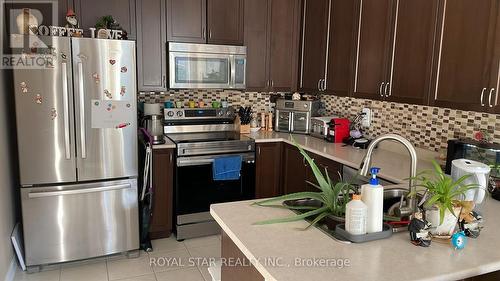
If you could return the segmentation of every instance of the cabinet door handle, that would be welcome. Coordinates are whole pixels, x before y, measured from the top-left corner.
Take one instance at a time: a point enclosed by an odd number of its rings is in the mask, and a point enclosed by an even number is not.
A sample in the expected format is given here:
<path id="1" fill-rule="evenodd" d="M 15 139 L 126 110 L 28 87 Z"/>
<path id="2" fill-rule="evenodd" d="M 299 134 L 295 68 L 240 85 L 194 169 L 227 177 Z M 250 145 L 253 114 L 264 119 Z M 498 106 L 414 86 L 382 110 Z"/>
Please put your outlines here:
<path id="1" fill-rule="evenodd" d="M 213 38 L 212 37 L 212 32 L 213 31 L 209 30 L 209 39 Z"/>
<path id="2" fill-rule="evenodd" d="M 384 93 L 385 97 L 389 97 L 389 94 L 387 93 L 388 87 L 390 84 L 391 83 L 387 82 L 384 89 Z"/>
<path id="3" fill-rule="evenodd" d="M 166 75 L 163 75 L 162 80 L 163 89 L 164 88 L 166 88 Z"/>
<path id="4" fill-rule="evenodd" d="M 169 156 L 170 163 L 174 162 L 173 161 L 173 153 L 171 152 Z"/>
<path id="5" fill-rule="evenodd" d="M 202 38 L 205 39 L 206 39 L 206 29 L 204 28 L 202 28 Z"/>
<path id="6" fill-rule="evenodd" d="M 322 90 L 325 91 L 326 91 L 327 85 L 327 81 L 325 77 L 323 80 L 323 85 Z"/>
<path id="7" fill-rule="evenodd" d="M 385 82 L 382 82 L 379 87 L 379 94 L 382 98 L 383 96 L 383 92 L 382 92 Z"/>
<path id="8" fill-rule="evenodd" d="M 485 106 L 484 102 L 483 104 L 484 92 L 488 89 L 484 88 L 483 88 L 481 92 L 480 101 L 481 106 Z"/>
<path id="9" fill-rule="evenodd" d="M 491 88 L 489 92 L 488 103 L 488 104 L 490 108 L 493 107 L 492 102 L 491 104 L 491 99 L 492 95 L 495 90 L 495 88 Z"/>
<path id="10" fill-rule="evenodd" d="M 274 87 L 274 80 L 271 80 L 271 87 Z"/>
<path id="11" fill-rule="evenodd" d="M 319 91 L 321 91 L 321 83 L 322 79 L 319 79 L 317 85 Z"/>
<path id="12" fill-rule="evenodd" d="M 259 145 L 258 150 L 258 155 L 262 154 L 261 153 L 261 147 Z"/>

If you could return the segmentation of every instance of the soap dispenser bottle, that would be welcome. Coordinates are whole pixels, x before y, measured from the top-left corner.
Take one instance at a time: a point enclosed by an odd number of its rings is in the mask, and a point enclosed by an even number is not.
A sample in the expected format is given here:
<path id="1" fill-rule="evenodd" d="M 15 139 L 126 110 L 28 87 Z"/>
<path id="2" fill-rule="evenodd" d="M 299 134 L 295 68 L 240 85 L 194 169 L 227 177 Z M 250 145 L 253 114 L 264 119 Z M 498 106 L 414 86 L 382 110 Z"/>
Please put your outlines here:
<path id="1" fill-rule="evenodd" d="M 365 203 L 367 207 L 367 228 L 366 226 L 367 233 L 381 232 L 383 229 L 383 187 L 379 183 L 377 175 L 380 171 L 380 168 L 373 167 L 370 169 L 371 177 L 369 184 L 362 185 L 361 190 L 361 195 L 363 203 Z"/>

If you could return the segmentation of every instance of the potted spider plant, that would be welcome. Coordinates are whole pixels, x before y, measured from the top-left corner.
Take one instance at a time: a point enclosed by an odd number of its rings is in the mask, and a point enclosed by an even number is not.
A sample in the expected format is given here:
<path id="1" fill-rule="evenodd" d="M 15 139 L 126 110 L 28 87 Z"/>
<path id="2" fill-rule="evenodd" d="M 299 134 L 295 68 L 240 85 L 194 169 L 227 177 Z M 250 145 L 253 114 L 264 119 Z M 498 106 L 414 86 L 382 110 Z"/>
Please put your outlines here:
<path id="1" fill-rule="evenodd" d="M 453 234 L 461 209 L 464 204 L 461 198 L 464 198 L 466 192 L 471 189 L 478 188 L 478 184 L 463 184 L 471 175 L 465 175 L 454 181 L 450 176 L 445 174 L 437 162 L 433 160 L 434 169 L 422 172 L 412 179 L 416 182 L 417 187 L 417 191 L 424 191 L 426 200 L 424 206 L 426 220 L 431 223 L 431 233 L 435 235 L 444 236 L 449 236 Z"/>
<path id="2" fill-rule="evenodd" d="M 295 211 L 301 212 L 301 214 L 283 218 L 279 218 L 253 223 L 257 225 L 292 222 L 302 220 L 308 218 L 314 218 L 306 229 L 314 225 L 327 217 L 334 223 L 326 223 L 330 229 L 335 227 L 335 224 L 344 222 L 346 204 L 350 201 L 349 194 L 351 190 L 354 191 L 354 187 L 349 183 L 341 180 L 335 183 L 331 181 L 326 168 L 323 174 L 314 161 L 303 149 L 303 148 L 292 139 L 294 144 L 308 163 L 317 181 L 317 184 L 307 181 L 310 184 L 318 188 L 319 192 L 299 192 L 285 195 L 264 200 L 252 203 L 255 205 L 266 207 L 285 208 Z M 305 206 L 296 206 L 289 204 L 272 204 L 289 200 L 299 200 L 301 199 L 312 199 L 318 203 Z"/>

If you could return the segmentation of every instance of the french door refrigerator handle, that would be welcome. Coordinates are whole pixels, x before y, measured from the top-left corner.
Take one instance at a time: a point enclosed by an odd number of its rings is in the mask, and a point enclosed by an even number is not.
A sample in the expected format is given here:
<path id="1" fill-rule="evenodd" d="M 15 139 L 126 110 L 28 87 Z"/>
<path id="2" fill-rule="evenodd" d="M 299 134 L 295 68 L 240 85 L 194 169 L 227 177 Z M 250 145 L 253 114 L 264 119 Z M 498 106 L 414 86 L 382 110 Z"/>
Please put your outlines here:
<path id="1" fill-rule="evenodd" d="M 126 189 L 131 188 L 131 184 L 120 184 L 116 185 L 106 186 L 94 188 L 88 188 L 68 190 L 43 191 L 32 192 L 28 193 L 28 198 L 35 198 L 48 197 L 66 195 L 84 194 L 89 193 L 101 192 L 115 190 Z"/>
<path id="2" fill-rule="evenodd" d="M 70 142 L 70 131 L 69 112 L 69 108 L 68 87 L 67 66 L 67 62 L 63 62 L 62 64 L 61 62 L 62 68 L 62 73 L 63 107 L 63 113 L 64 133 L 65 153 L 65 157 L 67 160 L 71 159 Z"/>
<path id="3" fill-rule="evenodd" d="M 79 101 L 80 109 L 79 107 L 80 115 L 80 130 L 81 150 L 81 155 L 82 159 L 86 159 L 86 145 L 85 114 L 85 98 L 84 93 L 83 72 L 83 67 L 82 62 L 78 62 L 78 76 L 79 86 L 78 84 L 79 90 Z"/>

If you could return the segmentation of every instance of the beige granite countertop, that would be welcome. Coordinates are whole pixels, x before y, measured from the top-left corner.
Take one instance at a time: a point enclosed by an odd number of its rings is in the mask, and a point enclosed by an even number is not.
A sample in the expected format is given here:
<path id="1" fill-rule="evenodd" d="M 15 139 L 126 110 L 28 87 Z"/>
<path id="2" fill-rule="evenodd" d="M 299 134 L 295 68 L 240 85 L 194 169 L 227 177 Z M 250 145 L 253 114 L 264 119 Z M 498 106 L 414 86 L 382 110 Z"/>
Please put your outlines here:
<path id="1" fill-rule="evenodd" d="M 365 155 L 367 150 L 359 149 L 349 146 L 345 146 L 341 143 L 329 143 L 324 140 L 306 135 L 283 133 L 271 131 L 260 131 L 247 135 L 251 138 L 255 139 L 256 143 L 269 142 L 284 142 L 292 144 L 292 137 L 307 151 L 317 154 L 353 168 L 358 169 Z M 410 157 L 405 148 L 400 144 L 396 142 L 387 141 L 381 143 L 372 156 L 372 166 L 381 167 L 380 177 L 394 183 L 402 183 L 409 177 L 410 165 Z M 420 149 L 417 149 L 418 159 L 417 171 L 432 169 L 431 159 L 435 157 L 436 153 Z"/>
<path id="2" fill-rule="evenodd" d="M 455 280 L 500 270 L 500 249 L 497 243 L 500 226 L 498 217 L 500 213 L 500 202 L 488 198 L 482 207 L 486 225 L 478 239 L 469 239 L 466 248 L 462 250 L 454 250 L 451 245 L 434 242 L 429 248 L 418 247 L 411 244 L 408 233 L 395 233 L 391 238 L 359 244 L 343 244 L 332 239 L 318 229 L 313 227 L 306 231 L 301 230 L 309 224 L 304 221 L 282 224 L 264 225 L 251 225 L 255 222 L 273 218 L 289 216 L 293 214 L 290 210 L 259 207 L 250 205 L 251 201 L 243 201 L 211 205 L 211 214 L 221 227 L 256 268 L 268 281 L 275 280 L 283 281 L 348 280 Z M 296 266 L 295 261 L 296 257 L 305 263 L 320 259 L 329 259 L 330 266 Z M 331 265 L 337 259 L 348 260 L 350 265 L 342 268 Z M 278 258 L 277 267 L 267 261 Z"/>

